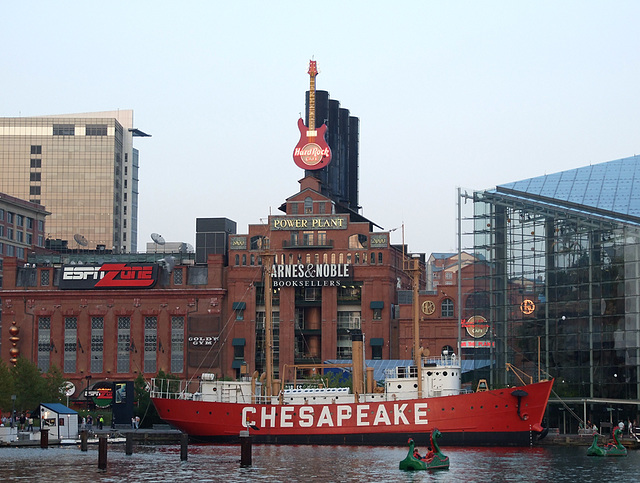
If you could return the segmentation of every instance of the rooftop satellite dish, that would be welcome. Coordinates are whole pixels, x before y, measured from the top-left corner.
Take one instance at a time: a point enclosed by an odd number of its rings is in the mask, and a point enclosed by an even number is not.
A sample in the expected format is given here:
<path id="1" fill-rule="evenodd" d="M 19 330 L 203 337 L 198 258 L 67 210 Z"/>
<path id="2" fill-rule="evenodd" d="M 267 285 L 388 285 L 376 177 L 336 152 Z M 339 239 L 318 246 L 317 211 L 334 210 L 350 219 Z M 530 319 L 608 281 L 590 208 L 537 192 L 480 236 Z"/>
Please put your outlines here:
<path id="1" fill-rule="evenodd" d="M 155 243 L 159 245 L 164 245 L 165 243 L 165 241 L 161 234 L 156 233 L 152 233 L 151 236 L 151 237 L 154 242 Z"/>
<path id="2" fill-rule="evenodd" d="M 79 234 L 75 234 L 74 237 L 74 239 L 78 245 L 83 246 L 83 247 L 88 245 L 88 241 L 87 240 L 83 235 Z"/>
<path id="3" fill-rule="evenodd" d="M 189 243 L 187 243 L 187 248 L 186 246 L 187 252 L 188 253 L 194 253 L 195 250 L 194 249 L 193 245 Z"/>

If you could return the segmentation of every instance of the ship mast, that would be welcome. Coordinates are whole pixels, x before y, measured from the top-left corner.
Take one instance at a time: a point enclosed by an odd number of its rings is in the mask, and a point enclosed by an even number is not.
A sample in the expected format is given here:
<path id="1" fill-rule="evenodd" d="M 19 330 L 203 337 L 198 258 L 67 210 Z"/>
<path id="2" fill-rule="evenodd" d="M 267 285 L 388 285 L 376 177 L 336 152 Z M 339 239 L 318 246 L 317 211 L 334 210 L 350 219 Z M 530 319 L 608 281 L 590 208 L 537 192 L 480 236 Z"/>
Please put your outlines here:
<path id="1" fill-rule="evenodd" d="M 265 315 L 265 361 L 266 383 L 266 395 L 269 399 L 272 395 L 273 379 L 273 357 L 272 348 L 273 344 L 272 317 L 272 282 L 271 273 L 273 261 L 273 257 L 270 252 L 266 252 L 263 256 L 264 280 Z"/>
<path id="2" fill-rule="evenodd" d="M 410 273 L 412 277 L 413 293 L 413 320 L 414 324 L 413 329 L 414 347 L 413 351 L 414 359 L 414 363 L 417 369 L 417 381 L 418 397 L 422 397 L 422 351 L 420 347 L 419 324 L 419 289 L 420 271 L 419 258 L 412 258 L 410 259 L 405 259 L 405 271 Z"/>

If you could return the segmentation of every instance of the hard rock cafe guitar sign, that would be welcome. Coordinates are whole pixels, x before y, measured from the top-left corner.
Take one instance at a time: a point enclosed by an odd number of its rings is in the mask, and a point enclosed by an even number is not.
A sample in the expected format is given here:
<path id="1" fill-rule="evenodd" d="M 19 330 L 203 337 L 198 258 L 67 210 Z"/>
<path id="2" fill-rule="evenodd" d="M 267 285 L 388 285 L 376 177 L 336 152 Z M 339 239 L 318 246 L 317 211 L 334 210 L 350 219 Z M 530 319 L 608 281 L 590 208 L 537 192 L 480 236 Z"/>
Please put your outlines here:
<path id="1" fill-rule="evenodd" d="M 325 139 L 325 135 L 327 127 L 324 123 L 316 130 L 315 115 L 315 79 L 317 75 L 317 67 L 315 61 L 310 61 L 308 73 L 310 77 L 309 108 L 309 127 L 305 126 L 303 118 L 299 118 L 298 125 L 301 135 L 300 139 L 294 150 L 293 156 L 295 164 L 302 169 L 311 170 L 317 170 L 323 168 L 328 165 L 331 160 L 331 151 Z"/>

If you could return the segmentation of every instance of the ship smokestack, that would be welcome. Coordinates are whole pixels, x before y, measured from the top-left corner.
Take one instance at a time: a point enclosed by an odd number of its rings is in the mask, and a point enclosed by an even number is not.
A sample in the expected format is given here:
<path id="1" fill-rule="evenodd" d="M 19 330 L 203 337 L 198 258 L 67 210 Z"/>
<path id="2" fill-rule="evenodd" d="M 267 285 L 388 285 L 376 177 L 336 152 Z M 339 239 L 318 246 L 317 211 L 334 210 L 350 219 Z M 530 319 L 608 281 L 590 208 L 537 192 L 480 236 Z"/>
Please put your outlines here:
<path id="1" fill-rule="evenodd" d="M 352 349 L 352 362 L 353 366 L 352 371 L 352 389 L 358 402 L 359 399 L 359 395 L 364 393 L 364 373 L 363 371 L 364 363 L 363 344 L 364 336 L 359 328 L 351 331 Z"/>

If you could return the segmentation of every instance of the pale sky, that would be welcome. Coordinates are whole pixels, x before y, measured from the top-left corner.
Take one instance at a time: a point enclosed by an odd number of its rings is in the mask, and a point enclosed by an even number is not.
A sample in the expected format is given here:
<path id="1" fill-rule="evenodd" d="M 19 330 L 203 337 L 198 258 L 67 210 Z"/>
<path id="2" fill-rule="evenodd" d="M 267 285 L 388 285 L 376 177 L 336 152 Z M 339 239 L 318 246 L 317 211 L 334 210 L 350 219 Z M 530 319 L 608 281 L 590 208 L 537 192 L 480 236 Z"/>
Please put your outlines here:
<path id="1" fill-rule="evenodd" d="M 297 124 L 309 84 L 307 65 L 312 56 L 318 63 L 317 89 L 326 91 L 360 120 L 360 202 L 364 216 L 388 230 L 404 225 L 405 241 L 412 252 L 456 251 L 456 187 L 472 190 L 639 154 L 640 1 L 346 1 L 168 1 L 54 2 L 3 2 L 0 18 L 2 57 L 0 117 L 31 116 L 126 109 L 134 109 L 134 125 L 154 137 L 133 140 L 140 153 L 140 182 L 138 245 L 142 252 L 153 231 L 162 234 L 165 240 L 195 243 L 196 217 L 227 217 L 237 222 L 239 234 L 264 219 L 297 190 L 304 172 L 293 163 L 292 152 L 299 138 Z M 392 243 L 402 243 L 400 228 L 392 233 Z"/>

